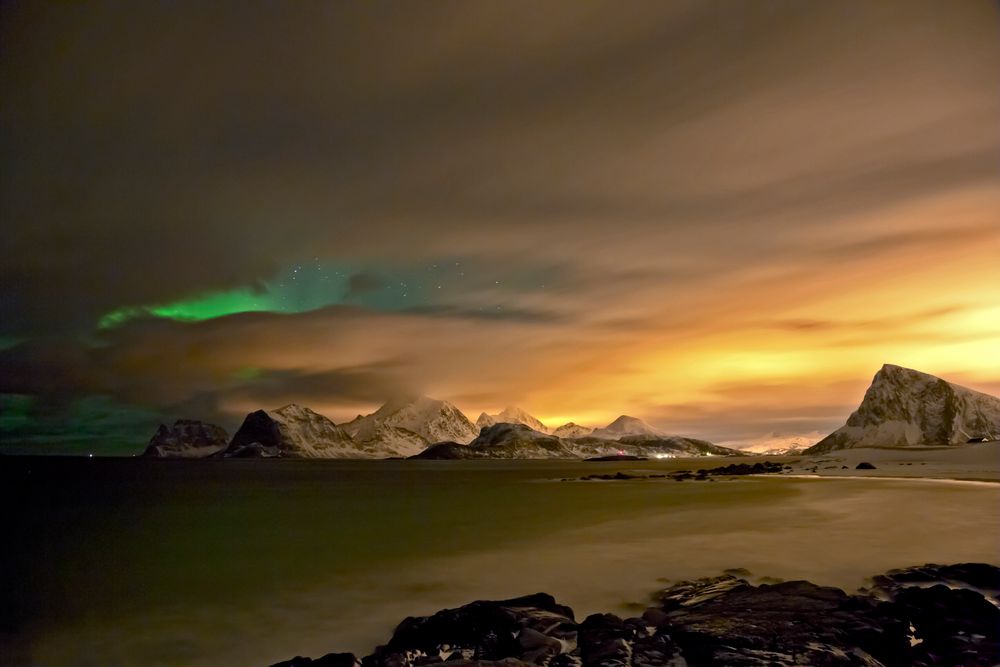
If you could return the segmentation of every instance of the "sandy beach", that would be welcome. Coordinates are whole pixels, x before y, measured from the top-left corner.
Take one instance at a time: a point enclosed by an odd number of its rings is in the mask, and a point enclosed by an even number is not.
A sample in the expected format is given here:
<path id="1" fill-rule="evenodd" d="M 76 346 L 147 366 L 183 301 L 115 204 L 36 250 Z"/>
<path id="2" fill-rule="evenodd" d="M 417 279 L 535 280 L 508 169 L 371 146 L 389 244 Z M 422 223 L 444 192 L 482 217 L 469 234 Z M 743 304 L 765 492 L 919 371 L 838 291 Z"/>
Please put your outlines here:
<path id="1" fill-rule="evenodd" d="M 873 478 L 887 477 L 898 478 L 923 478 L 939 480 L 958 480 L 1000 483 L 1000 442 L 991 442 L 950 447 L 890 449 L 868 448 L 847 449 L 814 456 L 804 456 L 786 461 L 792 468 L 791 474 L 809 474 L 823 476 Z M 871 463 L 875 469 L 857 469 L 857 465 L 863 462 Z"/>

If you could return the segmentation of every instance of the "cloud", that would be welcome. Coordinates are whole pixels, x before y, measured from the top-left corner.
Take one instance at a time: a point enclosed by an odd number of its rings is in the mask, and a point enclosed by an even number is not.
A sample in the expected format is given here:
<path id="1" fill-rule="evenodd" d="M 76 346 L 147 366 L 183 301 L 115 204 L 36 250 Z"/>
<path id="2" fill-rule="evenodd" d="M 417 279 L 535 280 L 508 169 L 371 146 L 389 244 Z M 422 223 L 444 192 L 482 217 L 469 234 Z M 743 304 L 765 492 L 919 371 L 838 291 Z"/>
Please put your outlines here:
<path id="1" fill-rule="evenodd" d="M 682 417 L 656 407 L 722 400 L 713 390 L 727 373 L 752 383 L 843 381 L 893 358 L 995 384 L 1000 366 L 982 359 L 996 336 L 996 211 L 1000 205 L 996 4 L 910 1 L 850 7 L 789 2 L 763 5 L 692 2 L 635 5 L 556 3 L 530 8 L 500 3 L 417 6 L 181 6 L 20 5 L 1 9 L 0 225 L 0 337 L 21 342 L 0 352 L 0 390 L 67 402 L 98 395 L 153 411 L 188 410 L 229 419 L 254 401 L 310 400 L 346 416 L 396 388 L 425 390 L 477 409 L 523 401 L 542 416 L 610 417 L 642 408 L 665 420 Z M 94 330 L 103 316 L 180 304 L 204 306 L 220 294 L 243 295 L 195 324 L 141 316 L 106 332 Z M 803 405 L 848 405 L 849 396 L 812 389 L 787 398 L 790 415 Z M 724 431 L 753 420 L 721 408 L 711 415 Z"/>
<path id="2" fill-rule="evenodd" d="M 365 272 L 360 272 L 351 275 L 348 281 L 345 299 L 351 299 L 356 298 L 384 287 L 384 282 L 377 276 L 371 273 Z"/>

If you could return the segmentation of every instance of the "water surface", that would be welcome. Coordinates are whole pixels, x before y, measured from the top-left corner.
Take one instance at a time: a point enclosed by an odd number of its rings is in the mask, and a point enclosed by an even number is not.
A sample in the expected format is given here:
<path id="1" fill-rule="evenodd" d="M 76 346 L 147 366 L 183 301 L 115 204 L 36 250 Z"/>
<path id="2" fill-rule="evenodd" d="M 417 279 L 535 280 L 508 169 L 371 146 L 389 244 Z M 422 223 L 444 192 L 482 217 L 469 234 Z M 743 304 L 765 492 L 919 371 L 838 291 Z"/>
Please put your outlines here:
<path id="1" fill-rule="evenodd" d="M 0 467 L 9 546 L 3 551 L 2 651 L 20 665 L 265 665 L 296 654 L 317 655 L 338 649 L 364 653 L 387 638 L 400 619 L 485 597 L 506 597 L 545 590 L 579 614 L 612 610 L 625 613 L 665 581 L 717 574 L 731 567 L 745 567 L 758 576 L 798 578 L 854 589 L 868 576 L 891 567 L 934 561 L 997 561 L 1000 544 L 1000 487 L 898 480 L 743 478 L 712 483 L 691 481 L 563 482 L 557 480 L 601 471 L 697 468 L 719 461 L 656 461 L 631 463 L 443 461 L 165 461 L 134 459 L 2 459 Z"/>

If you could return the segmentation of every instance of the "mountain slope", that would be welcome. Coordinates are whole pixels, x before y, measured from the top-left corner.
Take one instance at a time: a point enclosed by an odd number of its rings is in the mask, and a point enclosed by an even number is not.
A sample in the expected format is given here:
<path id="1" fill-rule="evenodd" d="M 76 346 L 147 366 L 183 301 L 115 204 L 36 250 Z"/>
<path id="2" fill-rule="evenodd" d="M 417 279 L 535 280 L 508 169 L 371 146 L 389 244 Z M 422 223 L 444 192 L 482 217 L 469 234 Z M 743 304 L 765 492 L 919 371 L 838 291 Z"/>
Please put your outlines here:
<path id="1" fill-rule="evenodd" d="M 907 368 L 887 364 L 878 371 L 857 410 L 850 415 L 845 425 L 804 452 L 813 454 L 854 447 L 900 447 L 962 444 L 974 439 L 995 439 L 1000 436 L 1000 399 L 946 381 L 938 377 Z"/>
<path id="2" fill-rule="evenodd" d="M 221 427 L 195 420 L 177 419 L 171 427 L 161 424 L 149 443 L 142 456 L 158 458 L 203 458 L 218 453 L 226 448 L 229 438 L 228 433 Z"/>
<path id="3" fill-rule="evenodd" d="M 476 426 L 480 429 L 489 427 L 499 423 L 523 424 L 538 432 L 545 433 L 551 432 L 546 425 L 536 418 L 522 409 L 514 406 L 508 406 L 498 413 L 492 415 L 482 412 L 476 422 Z"/>
<path id="4" fill-rule="evenodd" d="M 746 454 L 737 450 L 719 446 L 707 441 L 679 436 L 636 435 L 623 437 L 615 441 L 592 437 L 587 437 L 565 440 L 567 448 L 580 458 L 588 458 L 617 455 L 637 456 L 651 458 L 671 458 L 709 456 L 745 456 Z"/>
<path id="5" fill-rule="evenodd" d="M 480 435 L 467 445 L 452 443 L 438 443 L 414 457 L 424 459 L 458 459 L 481 458 L 524 459 L 573 459 L 577 457 L 561 439 L 535 430 L 523 424 L 499 423 L 483 429 Z"/>
<path id="6" fill-rule="evenodd" d="M 248 415 L 223 454 L 227 457 L 252 456 L 276 456 L 300 458 L 358 458 L 366 456 L 359 451 L 349 434 L 325 417 L 305 407 L 291 404 L 274 411 L 258 410 Z"/>
<path id="7" fill-rule="evenodd" d="M 381 442 L 401 447 L 404 440 L 411 444 L 401 455 L 415 454 L 430 443 L 449 441 L 468 443 L 478 435 L 479 431 L 458 408 L 448 402 L 422 396 L 389 401 L 372 414 L 355 419 L 341 426 L 359 443 L 368 442 Z M 423 446 L 411 451 L 418 444 L 413 435 L 423 440 Z"/>

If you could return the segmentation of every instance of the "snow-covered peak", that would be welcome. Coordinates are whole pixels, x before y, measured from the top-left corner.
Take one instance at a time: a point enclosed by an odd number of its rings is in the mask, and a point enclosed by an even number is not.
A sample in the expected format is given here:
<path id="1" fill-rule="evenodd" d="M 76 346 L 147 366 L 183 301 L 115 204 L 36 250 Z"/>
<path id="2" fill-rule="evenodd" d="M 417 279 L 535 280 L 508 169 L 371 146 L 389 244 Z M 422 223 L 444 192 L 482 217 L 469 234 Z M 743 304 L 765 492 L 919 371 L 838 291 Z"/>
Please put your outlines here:
<path id="1" fill-rule="evenodd" d="M 327 419 L 310 409 L 300 405 L 292 403 L 275 410 L 269 411 L 272 417 L 289 421 L 304 420 L 311 420 L 318 417 L 323 419 Z"/>
<path id="2" fill-rule="evenodd" d="M 497 423 L 496 419 L 491 415 L 485 412 L 481 412 L 474 425 L 481 430 L 484 428 L 488 428 L 492 426 Z"/>
<path id="3" fill-rule="evenodd" d="M 778 455 L 800 452 L 822 439 L 824 434 L 816 431 L 800 434 L 784 434 L 773 432 L 757 437 L 738 440 L 723 441 L 718 445 L 757 454 Z"/>
<path id="4" fill-rule="evenodd" d="M 569 422 L 552 430 L 552 434 L 561 438 L 576 438 L 585 437 L 591 435 L 594 430 L 593 428 L 579 425 L 573 422 Z"/>
<path id="5" fill-rule="evenodd" d="M 448 441 L 467 443 L 477 436 L 478 430 L 458 408 L 448 402 L 423 396 L 392 399 L 372 414 L 353 420 L 343 426 L 357 440 L 370 440 L 386 427 L 408 431 L 418 435 L 429 443 Z"/>
<path id="6" fill-rule="evenodd" d="M 594 431 L 591 435 L 601 438 L 616 439 L 624 436 L 639 435 L 655 435 L 659 436 L 664 434 L 640 419 L 626 415 L 621 415 L 616 419 L 605 427 Z"/>
<path id="7" fill-rule="evenodd" d="M 480 429 L 489 427 L 495 424 L 501 423 L 520 424 L 526 425 L 536 431 L 549 434 L 550 430 L 546 425 L 523 409 L 513 406 L 508 406 L 498 413 L 491 415 L 484 412 L 478 418 L 476 424 Z"/>

